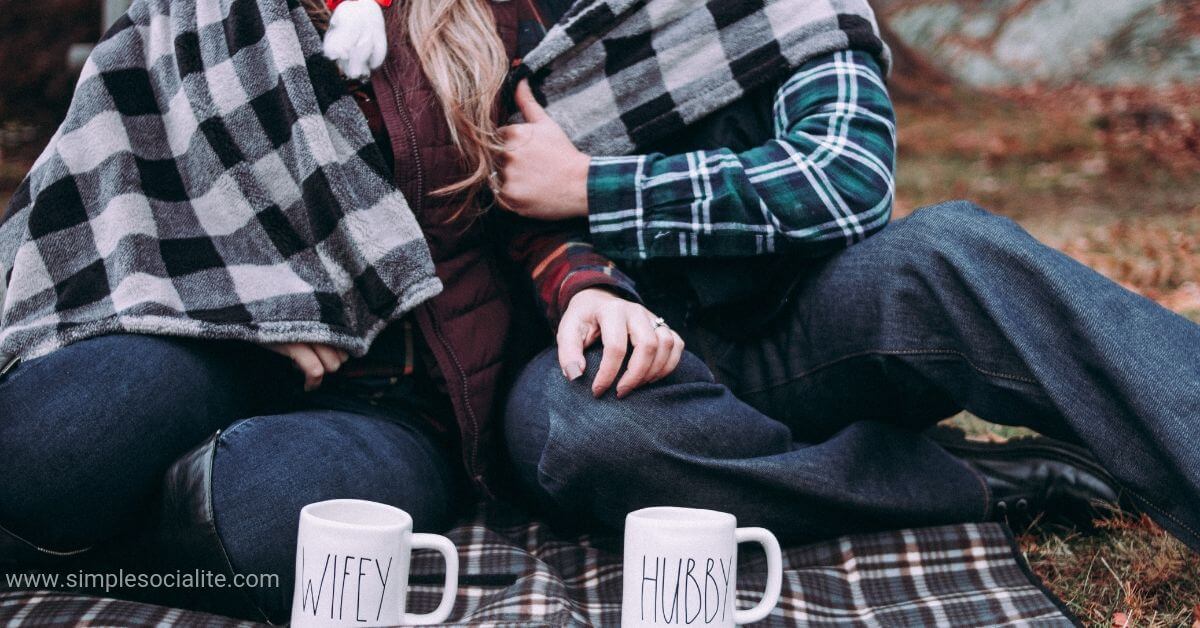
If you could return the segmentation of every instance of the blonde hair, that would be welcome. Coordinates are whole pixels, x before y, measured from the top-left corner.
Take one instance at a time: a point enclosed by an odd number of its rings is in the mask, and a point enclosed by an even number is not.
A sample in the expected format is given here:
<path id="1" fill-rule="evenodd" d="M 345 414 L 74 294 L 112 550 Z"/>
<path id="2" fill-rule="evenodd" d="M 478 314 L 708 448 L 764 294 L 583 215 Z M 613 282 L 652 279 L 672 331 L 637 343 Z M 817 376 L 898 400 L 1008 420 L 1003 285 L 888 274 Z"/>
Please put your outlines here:
<path id="1" fill-rule="evenodd" d="M 453 141 L 469 174 L 462 180 L 433 191 L 441 196 L 466 191 L 468 205 L 483 188 L 489 185 L 492 172 L 496 169 L 496 156 L 503 147 L 494 117 L 497 96 L 505 83 L 509 61 L 504 45 L 497 32 L 493 14 L 487 0 L 403 0 L 405 31 L 444 114 Z"/>
<path id="2" fill-rule="evenodd" d="M 491 183 L 490 176 L 496 169 L 496 156 L 502 148 L 493 116 L 496 99 L 506 79 L 508 60 L 504 45 L 497 32 L 494 18 L 487 0 L 403 0 L 403 32 L 388 35 L 408 37 L 445 116 L 452 140 L 470 174 L 463 180 L 433 191 L 441 196 L 466 191 L 466 200 L 454 217 L 473 202 L 476 194 Z M 315 28 L 322 33 L 327 30 L 330 14 L 323 0 L 300 0 Z"/>

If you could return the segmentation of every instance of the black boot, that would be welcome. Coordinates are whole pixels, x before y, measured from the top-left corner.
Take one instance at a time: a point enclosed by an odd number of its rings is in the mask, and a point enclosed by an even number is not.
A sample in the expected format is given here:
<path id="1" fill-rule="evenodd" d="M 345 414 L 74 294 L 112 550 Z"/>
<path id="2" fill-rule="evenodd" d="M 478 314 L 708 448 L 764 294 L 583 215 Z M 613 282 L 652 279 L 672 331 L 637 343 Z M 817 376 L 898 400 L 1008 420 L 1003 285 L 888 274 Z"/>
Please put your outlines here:
<path id="1" fill-rule="evenodd" d="M 1035 522 L 1061 524 L 1087 529 L 1091 529 L 1093 520 L 1111 512 L 1120 502 L 1119 484 L 1084 448 L 1046 437 L 1038 436 L 1016 438 L 1004 443 L 969 442 L 961 430 L 940 426 L 928 432 L 930 436 L 949 452 L 969 464 L 983 476 L 991 492 L 991 519 L 1005 521 L 1014 529 L 1021 530 Z"/>
<path id="2" fill-rule="evenodd" d="M 165 476 L 159 525 L 159 543 L 164 553 L 164 561 L 170 568 L 189 573 L 221 574 L 227 582 L 233 582 L 234 570 L 216 528 L 212 500 L 212 464 L 220 431 L 178 460 L 168 470 Z M 176 598 L 171 600 L 174 606 L 269 623 L 266 613 L 255 604 L 244 589 L 233 587 L 200 587 L 175 590 Z"/>

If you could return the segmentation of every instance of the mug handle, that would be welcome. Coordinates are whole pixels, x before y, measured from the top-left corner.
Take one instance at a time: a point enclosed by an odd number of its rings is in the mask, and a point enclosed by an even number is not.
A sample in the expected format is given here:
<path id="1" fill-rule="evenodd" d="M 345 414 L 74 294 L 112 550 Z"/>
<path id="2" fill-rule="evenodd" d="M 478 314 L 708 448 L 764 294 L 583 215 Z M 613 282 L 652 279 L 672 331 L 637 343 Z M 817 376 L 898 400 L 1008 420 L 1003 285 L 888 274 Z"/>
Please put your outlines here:
<path id="1" fill-rule="evenodd" d="M 425 614 L 404 613 L 400 623 L 407 625 L 421 625 L 438 624 L 446 622 L 453 609 L 457 594 L 459 562 L 457 549 L 451 541 L 443 536 L 432 534 L 417 533 L 412 535 L 412 549 L 430 549 L 435 550 L 442 554 L 446 563 L 446 574 L 443 593 L 438 607 L 432 612 Z"/>
<path id="2" fill-rule="evenodd" d="M 736 543 L 751 542 L 758 542 L 764 549 L 767 560 L 768 573 L 765 591 L 762 598 L 758 604 L 752 608 L 734 611 L 734 624 L 748 624 L 762 620 L 770 614 L 777 604 L 780 596 L 782 580 L 782 563 L 780 546 L 775 536 L 769 531 L 761 527 L 737 528 L 735 534 Z"/>

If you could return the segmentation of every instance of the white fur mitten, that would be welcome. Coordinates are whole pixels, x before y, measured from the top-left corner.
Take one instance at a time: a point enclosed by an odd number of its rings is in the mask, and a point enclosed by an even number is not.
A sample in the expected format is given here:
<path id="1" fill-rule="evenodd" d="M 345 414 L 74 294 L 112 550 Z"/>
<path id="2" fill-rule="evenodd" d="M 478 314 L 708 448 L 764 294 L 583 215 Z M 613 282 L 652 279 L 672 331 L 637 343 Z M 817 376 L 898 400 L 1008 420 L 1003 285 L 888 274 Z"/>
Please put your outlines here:
<path id="1" fill-rule="evenodd" d="M 354 79 L 366 79 L 371 71 L 382 64 L 387 52 L 387 40 L 383 12 L 375 0 L 351 0 L 338 3 L 331 15 L 323 46 L 324 55 L 335 62 L 345 76 Z"/>

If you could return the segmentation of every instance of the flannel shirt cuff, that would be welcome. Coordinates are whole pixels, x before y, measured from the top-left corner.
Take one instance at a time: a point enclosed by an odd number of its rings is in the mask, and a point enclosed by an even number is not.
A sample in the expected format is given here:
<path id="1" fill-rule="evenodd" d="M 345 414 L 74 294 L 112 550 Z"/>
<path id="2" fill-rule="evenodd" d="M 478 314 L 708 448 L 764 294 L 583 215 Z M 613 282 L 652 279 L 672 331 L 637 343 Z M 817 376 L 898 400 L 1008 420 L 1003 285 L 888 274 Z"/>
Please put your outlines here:
<path id="1" fill-rule="evenodd" d="M 635 259 L 644 257 L 640 243 L 643 239 L 641 223 L 642 214 L 641 191 L 645 156 L 628 156 L 624 157 L 591 157 L 587 184 L 589 232 L 594 246 L 607 255 L 625 259 Z M 630 229 L 630 223 L 637 225 Z"/>
<path id="2" fill-rule="evenodd" d="M 755 234 L 735 231 L 714 231 L 693 223 L 692 206 L 705 198 L 698 193 L 693 175 L 696 165 L 710 159 L 703 150 L 672 156 L 657 154 L 593 158 L 588 180 L 589 228 L 593 245 L 606 256 L 626 260 L 697 255 L 702 251 L 719 251 L 745 247 L 749 238 L 752 253 L 761 253 L 762 245 L 754 248 Z"/>

